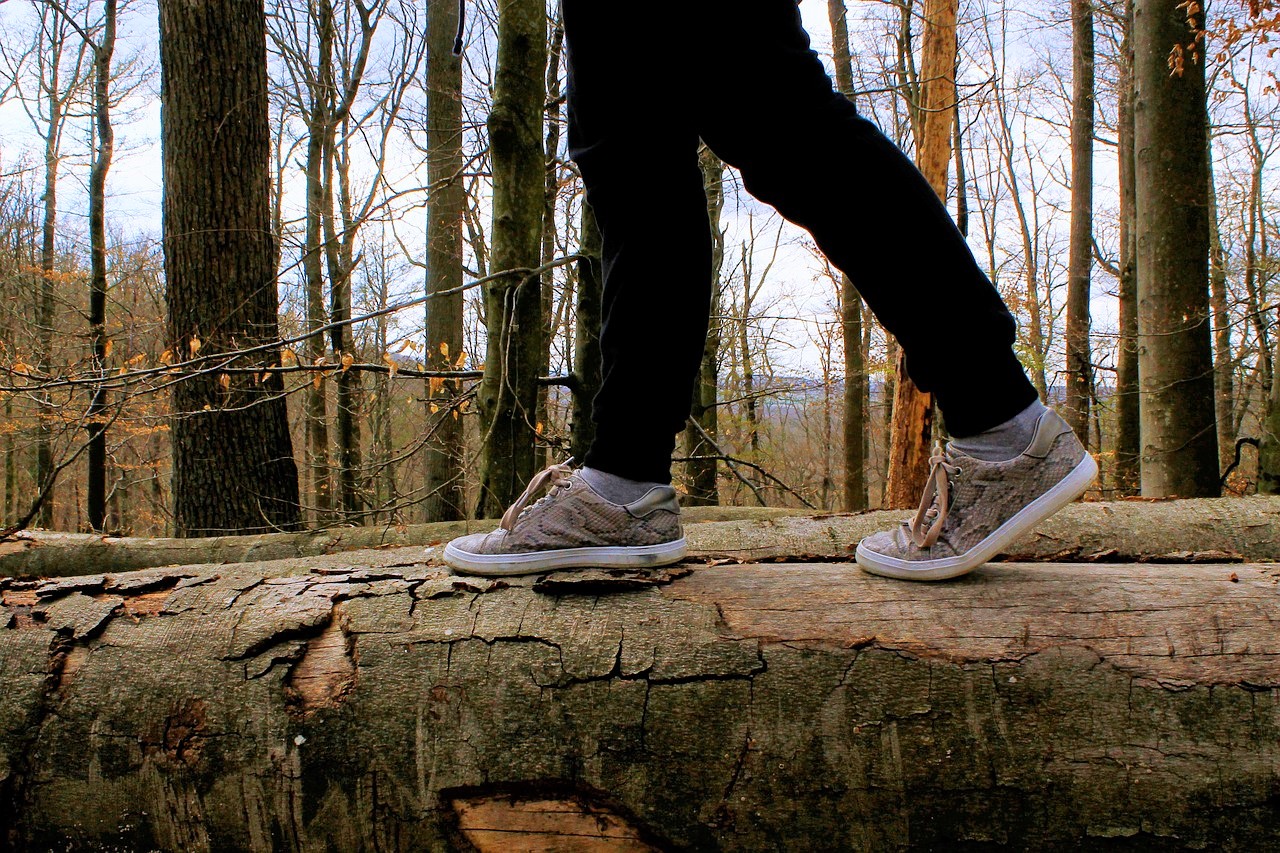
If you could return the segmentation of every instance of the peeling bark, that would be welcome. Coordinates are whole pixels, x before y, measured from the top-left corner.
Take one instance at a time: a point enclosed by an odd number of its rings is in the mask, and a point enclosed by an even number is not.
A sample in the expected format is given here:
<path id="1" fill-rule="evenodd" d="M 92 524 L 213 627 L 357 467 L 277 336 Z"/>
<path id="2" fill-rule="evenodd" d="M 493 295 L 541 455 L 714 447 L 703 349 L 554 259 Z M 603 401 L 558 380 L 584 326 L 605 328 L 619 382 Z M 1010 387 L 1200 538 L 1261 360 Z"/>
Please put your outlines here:
<path id="1" fill-rule="evenodd" d="M 600 572 L 589 590 L 548 583 L 574 574 L 497 581 L 458 577 L 430 564 L 379 565 L 365 553 L 289 576 L 289 565 L 251 564 L 38 582 L 0 581 L 0 811 L 13 816 L 7 843 L 16 849 L 494 849 L 495 832 L 518 832 L 505 849 L 538 849 L 530 839 L 595 827 L 602 849 L 954 849 L 965 846 L 1059 849 L 1123 845 L 1127 849 L 1270 849 L 1280 843 L 1280 634 L 1279 565 L 992 565 L 954 584 L 906 585 L 864 575 L 846 563 L 683 567 L 609 593 L 610 572 Z"/>

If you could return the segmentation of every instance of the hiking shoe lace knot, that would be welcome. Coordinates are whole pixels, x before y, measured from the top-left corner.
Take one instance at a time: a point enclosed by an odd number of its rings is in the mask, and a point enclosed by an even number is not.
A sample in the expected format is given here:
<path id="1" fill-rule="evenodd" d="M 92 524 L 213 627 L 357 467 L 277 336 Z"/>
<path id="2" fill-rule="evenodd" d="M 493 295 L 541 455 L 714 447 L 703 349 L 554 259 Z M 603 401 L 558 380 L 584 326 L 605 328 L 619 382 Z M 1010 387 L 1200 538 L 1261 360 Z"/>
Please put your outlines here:
<path id="1" fill-rule="evenodd" d="M 935 544 L 941 533 L 950 511 L 951 481 L 963 474 L 963 469 L 955 462 L 955 458 L 949 449 L 945 450 L 939 445 L 935 445 L 934 453 L 930 458 L 930 470 L 917 512 L 909 527 L 912 542 L 919 548 L 929 548 Z"/>
<path id="2" fill-rule="evenodd" d="M 574 459 L 570 458 L 564 462 L 549 466 L 531 479 L 524 491 L 505 512 L 500 523 L 500 529 L 511 531 L 520 515 L 524 512 L 533 496 L 539 493 L 544 487 L 548 488 L 548 494 L 543 496 L 537 503 L 541 503 L 560 490 L 568 488 L 570 484 L 569 480 L 574 471 L 571 465 Z"/>

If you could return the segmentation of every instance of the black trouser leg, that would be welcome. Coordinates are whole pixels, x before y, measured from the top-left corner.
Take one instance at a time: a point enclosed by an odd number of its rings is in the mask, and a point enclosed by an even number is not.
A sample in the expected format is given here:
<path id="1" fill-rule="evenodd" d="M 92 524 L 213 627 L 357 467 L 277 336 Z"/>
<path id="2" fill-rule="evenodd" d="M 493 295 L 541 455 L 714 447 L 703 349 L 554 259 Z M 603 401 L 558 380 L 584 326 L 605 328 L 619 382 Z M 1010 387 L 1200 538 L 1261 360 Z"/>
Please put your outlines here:
<path id="1" fill-rule="evenodd" d="M 692 74 L 705 80 L 719 69 L 733 84 L 721 88 L 693 87 L 698 133 L 721 158 L 740 169 L 746 189 L 807 230 L 834 265 L 848 274 L 878 319 L 902 343 L 910 375 L 921 389 L 935 393 L 952 436 L 973 435 L 1010 419 L 1037 398 L 1012 348 L 1016 335 L 1015 320 L 976 261 L 945 208 L 913 163 L 833 88 L 802 27 L 798 7 L 790 0 L 704 0 L 694 4 L 700 17 L 696 27 L 714 34 Z"/>
<path id="2" fill-rule="evenodd" d="M 663 481 L 669 477 L 669 454 L 687 415 L 705 333 L 710 290 L 710 240 L 696 152 L 697 135 L 742 173 L 747 190 L 811 233 L 833 264 L 849 274 L 872 310 L 904 347 L 911 376 L 922 389 L 935 393 L 952 435 L 973 435 L 1012 417 L 1036 399 L 1034 390 L 1013 353 L 1015 322 L 932 190 L 910 161 L 835 91 L 809 44 L 794 0 L 687 0 L 683 3 L 606 4 L 593 0 L 563 0 L 570 71 L 570 153 L 579 166 L 604 237 L 605 299 L 602 335 L 604 382 L 593 411 L 598 433 L 586 463 L 631 478 Z"/>
<path id="3" fill-rule="evenodd" d="M 698 138 L 675 92 L 694 84 L 677 67 L 660 59 L 661 43 L 649 38 L 671 24 L 662 3 L 613 4 L 590 0 L 563 0 L 569 63 L 569 149 L 583 177 L 588 199 L 599 222 L 603 244 L 602 385 L 592 407 L 597 433 L 584 464 L 632 479 L 661 482 L 670 481 L 670 456 L 690 409 L 693 384 L 705 342 L 710 301 L 711 235 L 697 152 Z"/>

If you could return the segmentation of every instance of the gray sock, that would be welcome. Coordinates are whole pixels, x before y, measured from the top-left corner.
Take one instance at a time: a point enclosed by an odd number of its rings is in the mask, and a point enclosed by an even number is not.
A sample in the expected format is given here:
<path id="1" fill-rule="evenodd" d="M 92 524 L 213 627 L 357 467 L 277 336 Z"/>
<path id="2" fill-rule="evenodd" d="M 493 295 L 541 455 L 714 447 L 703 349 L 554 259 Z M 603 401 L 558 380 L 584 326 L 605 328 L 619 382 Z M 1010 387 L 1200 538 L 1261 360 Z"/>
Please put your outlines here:
<path id="1" fill-rule="evenodd" d="M 1023 411 L 1011 419 L 993 428 L 973 436 L 950 441 L 952 447 L 967 455 L 983 461 L 998 462 L 1011 460 L 1022 454 L 1030 445 L 1041 416 L 1048 409 L 1037 399 Z"/>
<path id="2" fill-rule="evenodd" d="M 661 483 L 637 481 L 588 467 L 583 467 L 578 473 L 598 495 L 615 504 L 626 504 L 634 502 L 645 495 L 653 488 L 667 486 Z"/>

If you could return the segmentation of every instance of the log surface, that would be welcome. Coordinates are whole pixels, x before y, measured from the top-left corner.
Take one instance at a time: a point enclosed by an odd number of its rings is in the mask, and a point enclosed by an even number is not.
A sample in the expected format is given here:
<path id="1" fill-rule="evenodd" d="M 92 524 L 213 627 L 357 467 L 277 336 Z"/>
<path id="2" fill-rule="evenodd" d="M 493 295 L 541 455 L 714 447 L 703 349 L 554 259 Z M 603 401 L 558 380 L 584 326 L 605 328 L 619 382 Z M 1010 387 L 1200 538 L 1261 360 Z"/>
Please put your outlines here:
<path id="1" fill-rule="evenodd" d="M 1280 561 L 1280 496 L 1154 502 L 1137 500 L 1072 504 L 1014 544 L 1000 559 L 1014 561 L 1095 562 Z M 494 529 L 496 521 L 429 523 L 399 527 L 339 528 L 315 531 L 192 539 L 154 539 L 27 531 L 0 545 L 0 577 L 52 577 L 128 571 L 156 567 L 294 559 L 305 572 L 310 559 L 359 550 L 417 545 L 431 548 L 465 533 Z M 902 510 L 816 516 L 796 510 L 753 507 L 694 507 L 683 509 L 692 560 L 850 559 L 859 539 L 900 522 Z"/>
<path id="2" fill-rule="evenodd" d="M 1262 850 L 1280 848 L 1280 566 L 1260 564 L 993 564 L 958 582 L 920 586 L 875 578 L 837 562 L 672 567 L 655 573 L 581 572 L 499 581 L 460 578 L 430 564 L 417 547 L 314 558 L 307 574 L 293 561 L 151 571 L 40 582 L 0 580 L 0 803 L 10 849 L 315 850 L 661 850 L 1192 849 Z"/>

